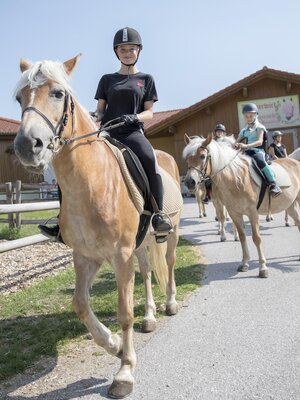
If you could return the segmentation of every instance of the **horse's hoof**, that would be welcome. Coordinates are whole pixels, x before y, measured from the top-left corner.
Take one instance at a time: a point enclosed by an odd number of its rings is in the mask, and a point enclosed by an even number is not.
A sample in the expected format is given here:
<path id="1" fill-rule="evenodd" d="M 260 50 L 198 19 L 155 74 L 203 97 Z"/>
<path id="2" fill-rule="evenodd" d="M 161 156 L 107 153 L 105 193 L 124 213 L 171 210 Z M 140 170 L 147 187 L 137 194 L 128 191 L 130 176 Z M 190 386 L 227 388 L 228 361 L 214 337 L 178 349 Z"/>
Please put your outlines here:
<path id="1" fill-rule="evenodd" d="M 266 217 L 266 222 L 270 222 L 270 218 L 268 217 Z"/>
<path id="2" fill-rule="evenodd" d="M 268 278 L 269 273 L 268 269 L 263 269 L 265 270 L 260 270 L 259 273 L 259 278 Z"/>
<path id="3" fill-rule="evenodd" d="M 166 315 L 169 316 L 176 315 L 178 311 L 178 304 L 176 303 L 172 303 L 174 304 L 166 305 Z"/>
<path id="4" fill-rule="evenodd" d="M 215 220 L 216 221 L 218 221 L 218 217 L 216 215 Z"/>
<path id="5" fill-rule="evenodd" d="M 207 217 L 207 214 L 205 213 L 204 212 L 203 217 Z"/>
<path id="6" fill-rule="evenodd" d="M 115 381 L 115 379 L 109 389 L 108 394 L 109 397 L 115 399 L 120 399 L 124 398 L 128 396 L 132 393 L 133 389 L 133 382 L 123 381 Z"/>
<path id="7" fill-rule="evenodd" d="M 199 215 L 199 218 L 202 218 L 202 215 Z"/>
<path id="8" fill-rule="evenodd" d="M 143 322 L 142 320 L 141 331 L 143 333 L 147 333 L 152 332 L 156 329 L 157 325 L 156 320 L 154 319 L 144 318 Z"/>
<path id="9" fill-rule="evenodd" d="M 285 225 L 286 227 L 290 227 L 290 223 L 288 222 L 286 222 Z"/>
<path id="10" fill-rule="evenodd" d="M 235 237 L 234 240 L 235 241 L 239 241 L 239 237 Z"/>
<path id="11" fill-rule="evenodd" d="M 221 239 L 221 242 L 224 242 L 228 239 L 225 237 L 221 237 L 220 241 Z"/>
<path id="12" fill-rule="evenodd" d="M 241 264 L 238 268 L 237 271 L 240 272 L 247 272 L 249 268 L 249 267 L 246 263 L 246 265 Z"/>

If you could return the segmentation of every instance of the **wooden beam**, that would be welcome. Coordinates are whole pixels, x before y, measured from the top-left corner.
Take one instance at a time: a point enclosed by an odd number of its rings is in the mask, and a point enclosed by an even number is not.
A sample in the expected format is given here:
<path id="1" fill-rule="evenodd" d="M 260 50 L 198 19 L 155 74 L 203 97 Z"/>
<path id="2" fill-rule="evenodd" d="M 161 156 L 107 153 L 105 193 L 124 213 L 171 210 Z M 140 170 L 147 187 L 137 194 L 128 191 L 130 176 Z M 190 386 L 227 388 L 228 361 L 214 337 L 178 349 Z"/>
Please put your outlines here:
<path id="1" fill-rule="evenodd" d="M 0 214 L 4 214 L 16 212 L 28 212 L 32 211 L 51 210 L 58 209 L 60 206 L 59 201 L 50 201 L 48 202 L 24 203 L 20 204 L 0 204 Z"/>
<path id="2" fill-rule="evenodd" d="M 212 114 L 212 110 L 211 107 L 207 107 L 205 108 L 205 112 L 207 115 L 211 115 Z"/>
<path id="3" fill-rule="evenodd" d="M 177 130 L 176 126 L 172 125 L 168 127 L 168 133 L 174 135 L 177 131 Z"/>
<path id="4" fill-rule="evenodd" d="M 42 234 L 39 234 L 35 235 L 10 241 L 7 241 L 0 243 L 0 253 L 1 253 L 19 248 L 45 241 L 49 240 L 49 238 Z"/>
<path id="5" fill-rule="evenodd" d="M 291 88 L 292 86 L 291 82 L 288 82 L 287 80 L 286 85 L 286 92 L 289 93 L 291 92 Z"/>
<path id="6" fill-rule="evenodd" d="M 248 88 L 247 87 L 243 87 L 242 91 L 244 99 L 245 98 L 249 97 L 248 96 Z"/>

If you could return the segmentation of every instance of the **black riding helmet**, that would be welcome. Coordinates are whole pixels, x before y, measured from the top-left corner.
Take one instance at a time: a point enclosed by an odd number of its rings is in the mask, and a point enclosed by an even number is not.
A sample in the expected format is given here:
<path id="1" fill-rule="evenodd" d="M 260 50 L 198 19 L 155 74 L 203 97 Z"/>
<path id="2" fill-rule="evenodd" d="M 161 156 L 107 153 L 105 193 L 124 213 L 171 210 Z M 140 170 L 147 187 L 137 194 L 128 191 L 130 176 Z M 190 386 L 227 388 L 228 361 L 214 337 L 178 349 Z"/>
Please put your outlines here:
<path id="1" fill-rule="evenodd" d="M 125 27 L 117 31 L 114 37 L 113 46 L 114 51 L 118 59 L 120 59 L 119 58 L 116 51 L 117 46 L 124 44 L 131 44 L 139 46 L 139 51 L 138 56 L 134 64 L 129 64 L 131 65 L 124 64 L 127 66 L 131 66 L 135 64 L 138 60 L 138 58 L 143 46 L 142 44 L 142 40 L 140 34 L 134 29 L 129 27 Z"/>
<path id="2" fill-rule="evenodd" d="M 252 103 L 248 103 L 243 106 L 242 112 L 243 114 L 247 112 L 255 113 L 258 114 L 258 109 L 256 105 L 257 104 Z"/>
<path id="3" fill-rule="evenodd" d="M 217 124 L 214 129 L 214 133 L 215 132 L 219 130 L 222 131 L 226 133 L 226 129 L 224 125 L 222 124 Z"/>

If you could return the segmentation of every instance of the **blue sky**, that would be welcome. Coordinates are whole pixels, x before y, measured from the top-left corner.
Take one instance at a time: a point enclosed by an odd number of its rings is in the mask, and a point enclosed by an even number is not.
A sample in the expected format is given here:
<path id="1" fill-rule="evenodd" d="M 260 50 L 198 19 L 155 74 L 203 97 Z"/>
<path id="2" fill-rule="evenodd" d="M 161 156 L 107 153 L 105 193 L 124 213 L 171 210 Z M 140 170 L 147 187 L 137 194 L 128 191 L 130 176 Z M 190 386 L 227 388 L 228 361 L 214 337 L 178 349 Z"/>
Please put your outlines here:
<path id="1" fill-rule="evenodd" d="M 32 61 L 47 59 L 64 61 L 79 53 L 83 54 L 71 82 L 76 98 L 89 110 L 94 110 L 96 106 L 94 96 L 100 77 L 105 73 L 117 71 L 119 64 L 112 49 L 112 40 L 116 31 L 125 26 L 135 27 L 142 36 L 144 46 L 138 65 L 141 71 L 151 73 L 155 78 L 159 99 L 155 106 L 155 111 L 161 111 L 187 107 L 265 66 L 300 74 L 299 18 L 300 12 L 300 0 L 294 0 L 253 0 L 249 1 L 227 0 L 185 0 L 119 1 L 97 0 L 0 0 L 1 25 L 0 30 L 2 53 L 0 68 L 0 116 L 16 119 L 20 119 L 20 110 L 12 95 L 19 78 L 19 58 L 24 57 Z"/>

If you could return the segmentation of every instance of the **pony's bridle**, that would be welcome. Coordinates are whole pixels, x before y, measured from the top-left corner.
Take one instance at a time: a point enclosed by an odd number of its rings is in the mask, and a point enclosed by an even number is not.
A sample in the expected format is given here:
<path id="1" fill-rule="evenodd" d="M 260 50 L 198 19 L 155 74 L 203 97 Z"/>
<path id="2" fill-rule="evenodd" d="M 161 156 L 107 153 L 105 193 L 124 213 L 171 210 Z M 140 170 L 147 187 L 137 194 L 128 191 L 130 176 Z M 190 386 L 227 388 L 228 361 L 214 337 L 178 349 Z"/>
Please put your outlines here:
<path id="1" fill-rule="evenodd" d="M 62 145 L 61 140 L 63 131 L 68 122 L 69 108 L 70 103 L 70 111 L 72 118 L 72 134 L 74 127 L 74 109 L 75 105 L 71 95 L 65 90 L 64 102 L 64 106 L 62 115 L 56 126 L 54 125 L 46 115 L 37 108 L 32 106 L 26 107 L 22 112 L 22 119 L 26 112 L 33 111 L 42 117 L 48 126 L 51 130 L 54 136 L 51 137 L 49 145 L 47 146 L 49 150 L 55 151 L 55 147 L 57 143 Z"/>
<path id="2" fill-rule="evenodd" d="M 198 174 L 200 179 L 199 183 L 205 182 L 211 178 L 210 175 L 207 174 L 207 171 L 210 159 L 210 154 L 208 148 L 203 146 L 198 147 L 201 148 L 207 151 L 207 154 L 204 166 L 201 169 L 197 167 L 192 166 L 188 167 L 188 170 L 193 170 L 197 171 Z"/>

